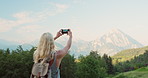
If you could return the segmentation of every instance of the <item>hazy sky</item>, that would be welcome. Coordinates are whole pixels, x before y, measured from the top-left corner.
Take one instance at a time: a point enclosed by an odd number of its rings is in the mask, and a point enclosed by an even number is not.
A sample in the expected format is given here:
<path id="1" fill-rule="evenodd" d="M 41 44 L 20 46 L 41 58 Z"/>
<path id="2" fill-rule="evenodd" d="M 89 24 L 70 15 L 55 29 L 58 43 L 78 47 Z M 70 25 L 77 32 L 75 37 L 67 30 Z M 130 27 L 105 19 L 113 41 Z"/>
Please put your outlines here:
<path id="1" fill-rule="evenodd" d="M 50 32 L 54 35 L 59 29 L 64 28 L 68 28 L 72 29 L 74 36 L 74 38 L 79 38 L 87 41 L 96 39 L 97 38 L 101 36 L 105 33 L 109 31 L 113 28 L 117 28 L 129 35 L 141 43 L 145 45 L 148 45 L 148 35 L 147 37 L 148 29 L 148 0 L 0 0 L 0 39 L 5 39 L 5 40 L 21 42 L 21 43 L 30 42 L 35 40 L 39 38 L 43 32 Z"/>

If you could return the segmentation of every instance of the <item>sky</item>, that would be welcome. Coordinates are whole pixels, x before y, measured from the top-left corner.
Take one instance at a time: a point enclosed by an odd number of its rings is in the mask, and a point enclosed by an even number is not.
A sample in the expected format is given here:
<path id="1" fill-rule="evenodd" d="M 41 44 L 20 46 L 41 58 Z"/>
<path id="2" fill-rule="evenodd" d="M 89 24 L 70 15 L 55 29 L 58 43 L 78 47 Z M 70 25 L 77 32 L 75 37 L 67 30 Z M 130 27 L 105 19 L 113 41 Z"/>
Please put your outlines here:
<path id="1" fill-rule="evenodd" d="M 71 29 L 73 33 L 73 37 L 76 39 L 81 39 L 87 41 L 95 40 L 95 39 L 100 37 L 104 34 L 112 29 L 116 28 L 119 29 L 130 36 L 144 45 L 148 45 L 148 35 L 147 37 L 148 29 L 148 0 L 0 0 L 0 39 L 19 42 L 20 43 L 28 43 L 39 39 L 41 35 L 45 32 L 49 32 L 51 33 L 55 36 L 56 32 L 63 28 L 69 28 Z"/>

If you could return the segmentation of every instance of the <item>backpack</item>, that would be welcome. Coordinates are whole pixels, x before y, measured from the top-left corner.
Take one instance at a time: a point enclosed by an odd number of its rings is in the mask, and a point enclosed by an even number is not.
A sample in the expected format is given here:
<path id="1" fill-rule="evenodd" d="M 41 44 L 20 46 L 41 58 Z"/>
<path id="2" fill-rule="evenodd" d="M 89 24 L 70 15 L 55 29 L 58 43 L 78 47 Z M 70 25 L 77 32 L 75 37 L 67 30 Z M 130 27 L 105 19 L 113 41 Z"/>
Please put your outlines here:
<path id="1" fill-rule="evenodd" d="M 51 71 L 49 63 L 50 62 L 46 59 L 48 58 L 43 58 L 45 59 L 40 59 L 38 63 L 34 63 L 34 65 L 33 65 L 30 78 L 51 78 Z"/>

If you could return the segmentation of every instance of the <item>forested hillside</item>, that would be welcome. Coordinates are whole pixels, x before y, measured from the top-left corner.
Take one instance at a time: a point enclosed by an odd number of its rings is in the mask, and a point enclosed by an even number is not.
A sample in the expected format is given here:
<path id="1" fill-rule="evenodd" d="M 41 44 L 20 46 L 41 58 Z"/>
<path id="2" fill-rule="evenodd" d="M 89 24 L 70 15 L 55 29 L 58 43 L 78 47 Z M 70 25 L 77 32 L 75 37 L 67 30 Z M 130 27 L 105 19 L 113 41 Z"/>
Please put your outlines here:
<path id="1" fill-rule="evenodd" d="M 148 59 L 147 61 L 148 57 L 148 50 L 146 51 L 145 52 L 145 53 L 138 56 L 136 56 L 132 59 L 129 61 L 128 60 L 124 62 L 120 62 L 115 65 L 116 71 L 117 72 L 125 72 L 137 69 L 139 68 L 148 66 Z"/>
<path id="2" fill-rule="evenodd" d="M 130 49 L 124 50 L 120 52 L 119 51 L 116 55 L 112 56 L 113 60 L 113 63 L 123 62 L 129 60 L 133 59 L 135 56 L 139 56 L 141 54 L 145 53 L 145 50 L 148 50 L 148 46 L 142 48 Z"/>

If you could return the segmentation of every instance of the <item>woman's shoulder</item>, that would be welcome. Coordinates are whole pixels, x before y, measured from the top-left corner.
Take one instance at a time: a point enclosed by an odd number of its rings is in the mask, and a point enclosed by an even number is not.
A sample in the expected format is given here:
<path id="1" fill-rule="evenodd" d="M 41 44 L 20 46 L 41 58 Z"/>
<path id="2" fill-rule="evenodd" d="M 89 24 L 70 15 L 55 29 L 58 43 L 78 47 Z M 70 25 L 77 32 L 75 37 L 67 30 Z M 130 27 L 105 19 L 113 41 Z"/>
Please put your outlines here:
<path id="1" fill-rule="evenodd" d="M 61 50 L 57 50 L 55 54 L 56 54 L 56 57 L 61 58 L 62 54 L 62 51 Z"/>
<path id="2" fill-rule="evenodd" d="M 54 54 L 59 55 L 61 54 L 61 50 L 56 50 L 56 53 Z"/>

